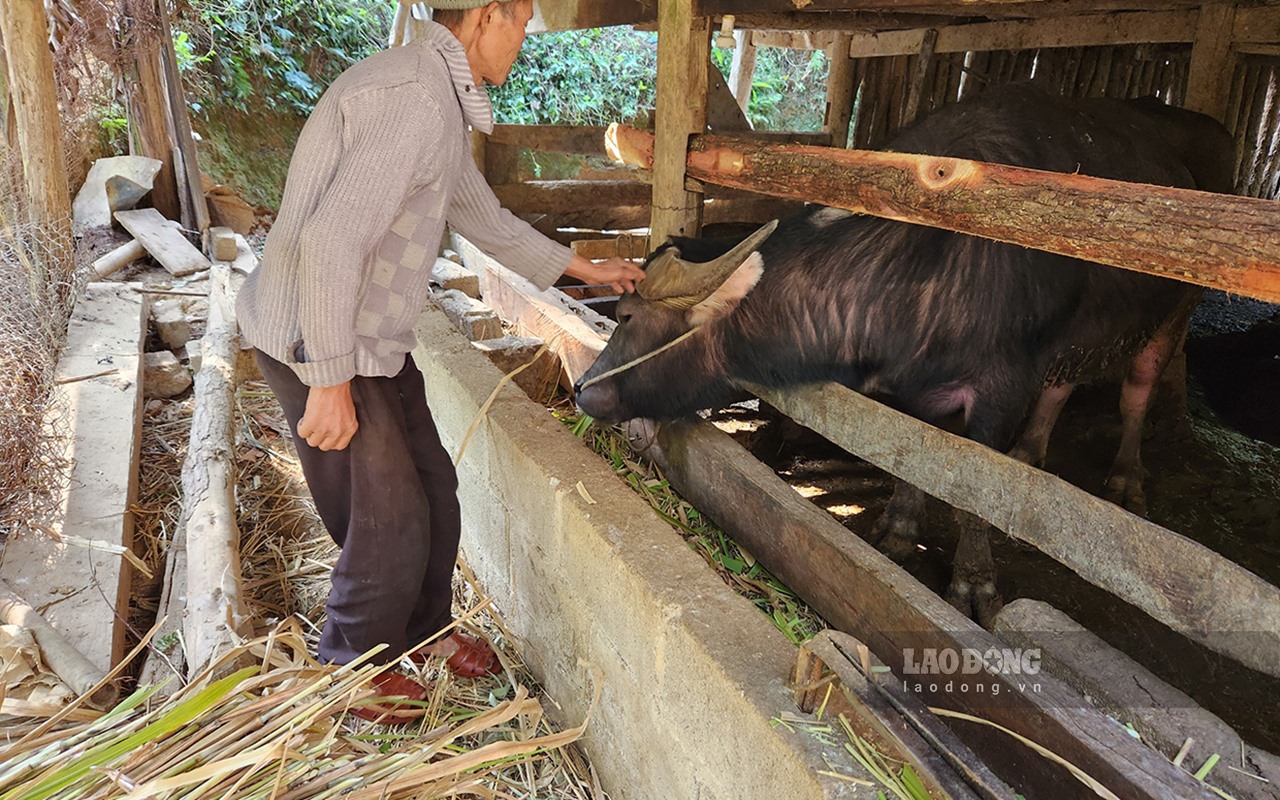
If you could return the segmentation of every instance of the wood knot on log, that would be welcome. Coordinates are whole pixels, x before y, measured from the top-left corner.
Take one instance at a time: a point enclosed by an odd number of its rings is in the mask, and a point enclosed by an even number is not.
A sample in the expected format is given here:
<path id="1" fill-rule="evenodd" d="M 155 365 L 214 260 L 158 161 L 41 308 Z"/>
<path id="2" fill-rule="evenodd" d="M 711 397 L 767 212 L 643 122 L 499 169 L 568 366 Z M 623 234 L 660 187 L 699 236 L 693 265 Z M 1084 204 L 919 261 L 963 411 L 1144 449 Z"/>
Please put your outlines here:
<path id="1" fill-rule="evenodd" d="M 930 190 L 941 190 L 965 178 L 973 172 L 972 167 L 965 162 L 948 158 L 925 159 L 918 163 L 917 177 L 921 185 Z"/>

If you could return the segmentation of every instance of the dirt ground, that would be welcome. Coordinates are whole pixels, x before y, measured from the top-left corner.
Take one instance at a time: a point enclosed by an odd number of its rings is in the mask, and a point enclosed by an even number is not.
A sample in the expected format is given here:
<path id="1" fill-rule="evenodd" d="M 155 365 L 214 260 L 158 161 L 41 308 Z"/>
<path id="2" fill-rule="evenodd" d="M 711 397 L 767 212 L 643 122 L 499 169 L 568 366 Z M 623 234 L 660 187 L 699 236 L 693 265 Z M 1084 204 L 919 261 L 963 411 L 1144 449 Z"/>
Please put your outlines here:
<path id="1" fill-rule="evenodd" d="M 1182 420 L 1166 392 L 1149 418 L 1143 453 L 1150 520 L 1198 541 L 1276 585 L 1280 585 L 1280 414 L 1276 413 L 1280 384 L 1280 314 L 1279 307 L 1210 293 L 1196 312 L 1187 346 L 1188 416 Z M 1280 752 L 1280 680 L 1264 677 L 1187 641 L 1131 606 L 1094 587 L 1030 546 L 1001 535 L 993 543 L 1001 593 L 1006 602 L 1023 596 L 1049 602 L 1232 724 L 1247 741 L 1272 752 Z M 811 435 L 780 437 L 768 433 L 766 428 L 785 424 L 771 420 L 764 429 L 739 435 L 740 440 L 801 492 L 825 508 L 853 532 L 868 538 L 893 489 L 888 475 Z M 1055 431 L 1045 469 L 1092 493 L 1100 493 L 1119 440 L 1118 385 L 1097 385 L 1077 388 Z M 942 592 L 948 583 L 954 541 L 951 514 L 936 501 L 930 509 L 924 550 L 909 558 L 904 567 L 931 589 Z"/>

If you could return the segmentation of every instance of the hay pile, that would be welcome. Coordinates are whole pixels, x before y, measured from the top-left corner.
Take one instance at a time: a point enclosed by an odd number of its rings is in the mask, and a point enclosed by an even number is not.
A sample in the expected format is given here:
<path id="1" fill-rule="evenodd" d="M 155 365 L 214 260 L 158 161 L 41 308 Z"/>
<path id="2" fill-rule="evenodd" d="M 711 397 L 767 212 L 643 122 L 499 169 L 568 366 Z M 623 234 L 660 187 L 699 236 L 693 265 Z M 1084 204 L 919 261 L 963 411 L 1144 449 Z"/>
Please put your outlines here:
<path id="1" fill-rule="evenodd" d="M 382 668 L 371 666 L 323 667 L 312 658 L 328 591 L 328 573 L 337 552 L 313 511 L 280 409 L 264 384 L 248 383 L 238 391 L 237 511 L 241 534 L 246 593 L 260 623 L 260 637 L 226 655 L 223 665 L 248 656 L 256 666 L 226 675 L 215 666 L 164 700 L 154 687 L 141 687 L 105 715 L 77 703 L 52 718 L 27 717 L 5 725 L 7 744 L 0 748 L 0 797 L 86 800 L 143 796 L 174 798 L 290 798 L 531 797 L 585 800 L 604 797 L 585 758 L 573 743 L 584 729 L 555 730 L 544 717 L 536 686 L 507 644 L 510 640 L 464 567 L 454 585 L 460 623 L 484 634 L 501 649 L 506 673 L 483 680 L 456 680 L 438 659 L 424 667 L 397 665 L 431 688 L 416 724 L 390 727 L 363 722 L 346 712 L 377 700 L 369 679 Z M 180 512 L 179 473 L 189 433 L 192 400 L 150 401 L 145 412 L 135 548 L 149 564 L 161 565 Z M 144 631 L 153 620 L 158 584 L 147 583 L 136 592 L 133 626 Z M 134 652 L 181 646 L 179 641 L 160 647 L 143 633 Z"/>

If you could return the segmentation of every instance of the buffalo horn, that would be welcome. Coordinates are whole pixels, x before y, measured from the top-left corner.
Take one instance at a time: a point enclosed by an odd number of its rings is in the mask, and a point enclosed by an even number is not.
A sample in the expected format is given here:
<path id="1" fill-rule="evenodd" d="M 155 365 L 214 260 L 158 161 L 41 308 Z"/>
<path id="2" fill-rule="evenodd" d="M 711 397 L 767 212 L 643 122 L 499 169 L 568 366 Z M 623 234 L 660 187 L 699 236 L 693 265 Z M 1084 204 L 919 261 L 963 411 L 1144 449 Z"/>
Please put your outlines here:
<path id="1" fill-rule="evenodd" d="M 726 253 L 710 262 L 699 263 L 682 260 L 678 247 L 670 247 L 655 258 L 646 269 L 646 278 L 636 286 L 638 294 L 645 299 L 680 308 L 691 307 L 711 295 L 776 229 L 779 221 L 771 220 Z"/>

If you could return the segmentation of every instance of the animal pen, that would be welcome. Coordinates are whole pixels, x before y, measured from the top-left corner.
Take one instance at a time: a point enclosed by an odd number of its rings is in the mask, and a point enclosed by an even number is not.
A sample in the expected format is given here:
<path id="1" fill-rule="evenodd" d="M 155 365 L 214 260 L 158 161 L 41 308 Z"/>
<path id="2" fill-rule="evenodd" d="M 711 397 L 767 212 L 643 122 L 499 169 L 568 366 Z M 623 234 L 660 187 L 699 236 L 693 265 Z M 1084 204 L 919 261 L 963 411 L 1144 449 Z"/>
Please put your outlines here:
<path id="1" fill-rule="evenodd" d="M 603 349 L 613 325 L 598 289 L 569 286 L 541 292 L 455 234 L 450 244 L 462 265 L 438 262 L 442 309 L 423 314 L 416 353 L 445 444 L 458 453 L 467 560 L 565 722 L 591 721 L 583 741 L 605 790 L 613 797 L 874 797 L 879 789 L 852 778 L 858 759 L 817 732 L 837 719 L 916 775 L 929 798 L 1120 798 L 1280 797 L 1280 761 L 1052 609 L 1033 608 L 985 631 L 801 494 L 709 421 L 627 428 L 634 444 L 684 496 L 794 590 L 833 628 L 797 649 L 719 580 L 658 517 L 537 403 L 511 385 L 468 340 L 498 337 L 483 305 L 552 350 L 526 371 L 571 387 Z M 694 236 L 710 225 L 757 224 L 792 213 L 808 202 L 962 232 L 1177 279 L 1274 304 L 1280 300 L 1280 4 L 1092 0 L 946 3 L 935 0 L 539 0 L 533 28 L 548 31 L 628 24 L 658 32 L 657 108 L 650 129 L 504 125 L 472 139 L 474 155 L 503 205 L 585 256 L 641 258 L 671 235 Z M 1280 687 L 1280 588 L 1186 536 L 1096 498 L 1055 476 L 916 420 L 829 383 L 786 392 L 752 386 L 761 401 L 855 456 L 999 527 L 1203 650 L 1238 663 L 1264 687 Z M 1158 97 L 1224 121 L 1241 151 L 1234 197 L 950 159 L 870 151 L 919 116 L 996 84 L 1033 79 L 1066 96 Z M 170 629 L 184 632 L 189 675 L 207 667 L 243 635 L 244 616 L 227 459 L 237 370 L 231 292 L 253 259 L 245 243 L 211 229 L 171 51 L 159 47 L 137 76 L 138 105 L 154 114 L 151 150 L 164 161 L 153 204 L 224 252 L 206 263 L 210 308 L 189 462 L 182 576 L 166 592 Z M 816 134 L 752 130 L 744 113 L 756 47 L 824 49 L 830 61 L 824 129 Z M 955 685 L 905 679 L 918 653 L 1043 653 L 1043 669 L 954 671 Z M 611 157 L 627 165 L 592 180 L 529 181 L 518 169 L 522 150 Z M 44 36 L 31 36 L 39 4 L 0 0 L 9 60 L 28 59 L 40 75 Z M 57 221 L 69 216 L 56 168 L 29 158 L 25 177 L 38 215 Z M 27 154 L 55 151 L 37 141 L 52 99 L 33 83 L 18 136 Z M 141 303 L 136 294 L 95 284 L 90 294 L 136 323 Z M 413 38 L 421 17 L 401 2 L 392 30 L 392 46 Z M 54 610 L 58 628 L 103 626 L 101 615 Z M 709 60 L 712 45 L 733 45 L 733 71 L 725 82 Z M 124 657 L 123 638 L 107 613 L 108 649 L 113 665 Z M 117 559 L 110 580 L 127 593 L 127 568 Z M 127 324 L 115 349 L 141 346 Z M 116 543 L 130 545 L 127 503 Z M 73 367 L 78 383 L 101 353 Z M 1096 654 L 1082 673 L 1073 649 Z M 1253 701 L 1277 711 L 1267 689 Z M 87 402 L 119 403 L 111 393 Z"/>

